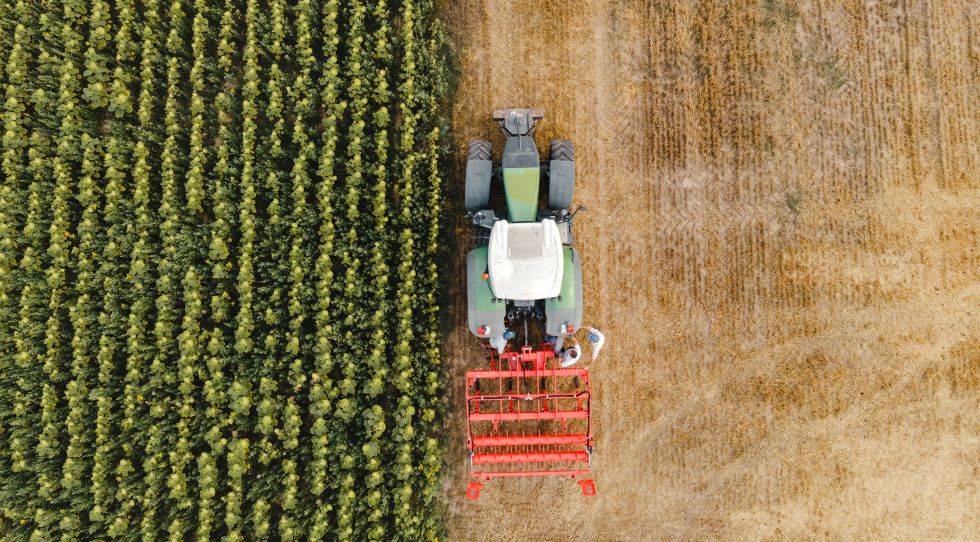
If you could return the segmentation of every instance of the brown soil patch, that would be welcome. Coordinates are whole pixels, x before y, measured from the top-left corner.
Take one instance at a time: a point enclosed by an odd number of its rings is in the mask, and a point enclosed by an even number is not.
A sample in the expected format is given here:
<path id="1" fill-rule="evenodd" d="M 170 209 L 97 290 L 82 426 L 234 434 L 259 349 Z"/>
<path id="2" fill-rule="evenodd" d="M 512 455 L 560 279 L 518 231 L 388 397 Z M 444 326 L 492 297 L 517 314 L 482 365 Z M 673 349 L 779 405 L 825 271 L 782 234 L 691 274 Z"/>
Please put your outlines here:
<path id="1" fill-rule="evenodd" d="M 980 532 L 978 485 L 980 458 L 980 175 L 977 43 L 979 13 L 970 1 L 895 2 L 747 1 L 721 2 L 446 0 L 445 12 L 456 35 L 463 77 L 453 114 L 460 159 L 470 138 L 500 140 L 488 116 L 492 108 L 534 106 L 547 110 L 538 143 L 565 136 L 577 144 L 577 200 L 591 208 L 577 220 L 577 243 L 585 259 L 586 321 L 605 331 L 610 342 L 594 369 L 597 499 L 584 499 L 570 480 L 508 480 L 489 483 L 477 503 L 463 499 L 466 476 L 461 395 L 463 370 L 484 363 L 477 340 L 467 335 L 461 266 L 453 283 L 455 326 L 448 342 L 451 447 L 445 496 L 449 512 L 449 540 L 864 539 L 968 539 Z"/>

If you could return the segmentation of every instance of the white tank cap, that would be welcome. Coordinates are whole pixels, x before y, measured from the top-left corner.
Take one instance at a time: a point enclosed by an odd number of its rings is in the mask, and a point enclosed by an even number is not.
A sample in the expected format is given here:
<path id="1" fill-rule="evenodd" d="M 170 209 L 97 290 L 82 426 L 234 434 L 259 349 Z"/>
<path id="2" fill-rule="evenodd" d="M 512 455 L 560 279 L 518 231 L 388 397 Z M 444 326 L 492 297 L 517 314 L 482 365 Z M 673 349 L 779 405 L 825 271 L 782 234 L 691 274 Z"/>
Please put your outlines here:
<path id="1" fill-rule="evenodd" d="M 602 347 L 604 346 L 605 341 L 605 337 L 603 333 L 597 329 L 587 326 L 581 327 L 588 332 L 588 339 L 592 347 L 592 361 L 596 360 Z"/>

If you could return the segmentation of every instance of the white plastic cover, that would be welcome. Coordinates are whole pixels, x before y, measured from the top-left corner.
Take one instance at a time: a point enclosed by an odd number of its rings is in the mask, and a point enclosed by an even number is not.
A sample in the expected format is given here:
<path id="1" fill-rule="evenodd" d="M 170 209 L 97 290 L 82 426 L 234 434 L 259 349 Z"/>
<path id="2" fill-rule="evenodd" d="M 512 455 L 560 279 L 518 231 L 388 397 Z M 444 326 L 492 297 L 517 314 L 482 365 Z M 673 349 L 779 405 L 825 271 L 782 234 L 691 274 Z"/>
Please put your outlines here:
<path id="1" fill-rule="evenodd" d="M 554 220 L 546 219 L 536 223 L 509 223 L 504 220 L 499 221 L 492 227 L 489 243 L 488 264 L 491 287 L 496 297 L 509 300 L 537 300 L 559 296 L 561 287 L 564 260 L 559 230 Z"/>

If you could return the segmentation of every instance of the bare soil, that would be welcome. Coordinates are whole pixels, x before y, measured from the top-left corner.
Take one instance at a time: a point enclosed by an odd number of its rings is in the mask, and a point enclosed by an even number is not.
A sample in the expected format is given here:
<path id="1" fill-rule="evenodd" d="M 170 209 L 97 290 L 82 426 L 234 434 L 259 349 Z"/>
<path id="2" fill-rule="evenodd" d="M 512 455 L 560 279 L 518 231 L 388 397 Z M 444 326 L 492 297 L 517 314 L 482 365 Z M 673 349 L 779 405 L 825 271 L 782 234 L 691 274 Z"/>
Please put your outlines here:
<path id="1" fill-rule="evenodd" d="M 576 219 L 576 243 L 583 254 L 587 322 L 605 331 L 609 343 L 592 369 L 597 443 L 594 466 L 597 498 L 583 498 L 574 482 L 562 479 L 502 480 L 488 483 L 479 502 L 466 501 L 462 371 L 485 364 L 479 343 L 466 332 L 463 275 L 466 228 L 458 223 L 459 255 L 453 286 L 455 324 L 448 343 L 451 448 L 445 494 L 451 540 L 630 540 L 973 539 L 980 530 L 980 195 L 980 44 L 980 8 L 970 0 L 909 2 L 813 1 L 444 0 L 461 62 L 460 90 L 453 114 L 461 167 L 467 141 L 483 137 L 501 145 L 489 111 L 503 107 L 544 107 L 547 117 L 538 133 L 539 148 L 557 136 L 576 141 L 577 173 L 576 200 L 590 207 Z M 455 182 L 457 211 L 461 212 L 461 174 Z"/>

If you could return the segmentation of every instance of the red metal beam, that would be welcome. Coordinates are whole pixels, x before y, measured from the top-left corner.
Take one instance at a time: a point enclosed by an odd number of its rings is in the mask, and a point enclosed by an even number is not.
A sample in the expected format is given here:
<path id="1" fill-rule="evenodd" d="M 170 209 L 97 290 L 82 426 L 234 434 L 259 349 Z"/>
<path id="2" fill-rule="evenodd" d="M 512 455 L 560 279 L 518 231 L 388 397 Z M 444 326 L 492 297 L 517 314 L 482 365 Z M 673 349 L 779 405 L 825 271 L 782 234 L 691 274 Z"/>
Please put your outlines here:
<path id="1" fill-rule="evenodd" d="M 474 454 L 472 458 L 473 464 L 519 463 L 552 462 L 565 462 L 588 461 L 588 453 L 581 451 L 564 451 L 562 452 L 542 452 L 520 453 L 496 453 Z"/>
<path id="2" fill-rule="evenodd" d="M 588 369 L 578 368 L 554 368 L 519 370 L 474 370 L 466 372 L 467 381 L 471 382 L 476 379 L 507 378 L 558 377 L 580 377 L 587 378 L 588 374 Z"/>
<path id="3" fill-rule="evenodd" d="M 569 470 L 551 470 L 529 471 L 478 471 L 472 472 L 472 476 L 488 480 L 497 477 L 532 476 L 542 476 L 559 475 L 572 477 L 589 475 L 590 471 L 586 469 L 571 469 Z"/>
<path id="4" fill-rule="evenodd" d="M 583 400 L 590 398 L 588 392 L 578 392 L 574 393 L 531 393 L 509 394 L 499 394 L 485 395 L 481 394 L 467 395 L 467 401 L 494 401 L 519 400 L 524 401 L 539 400 L 543 399 L 548 400 L 580 399 Z"/>
<path id="5" fill-rule="evenodd" d="M 548 410 L 550 411 L 532 412 L 489 412 L 469 413 L 469 421 L 509 421 L 532 420 L 569 419 L 585 419 L 589 418 L 589 412 L 586 410 Z"/>
<path id="6" fill-rule="evenodd" d="M 472 440 L 473 446 L 478 447 L 505 446 L 555 445 L 587 444 L 589 440 L 588 436 L 584 434 L 568 434 L 566 435 L 531 435 L 509 436 L 474 436 Z"/>

